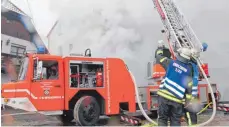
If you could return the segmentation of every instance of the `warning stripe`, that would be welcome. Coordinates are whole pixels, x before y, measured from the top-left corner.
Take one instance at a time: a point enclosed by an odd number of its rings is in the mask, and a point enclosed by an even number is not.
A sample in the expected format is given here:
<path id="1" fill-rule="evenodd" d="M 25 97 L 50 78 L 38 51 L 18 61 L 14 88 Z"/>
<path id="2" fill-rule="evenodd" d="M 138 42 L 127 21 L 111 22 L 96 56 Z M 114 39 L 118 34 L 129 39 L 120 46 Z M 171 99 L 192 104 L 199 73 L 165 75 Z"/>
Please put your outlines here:
<path id="1" fill-rule="evenodd" d="M 128 118 L 125 118 L 126 122 L 128 122 Z"/>
<path id="2" fill-rule="evenodd" d="M 13 89 L 6 89 L 8 90 L 3 90 L 3 92 L 8 92 L 6 93 L 15 92 L 25 92 L 29 95 L 34 99 L 62 99 L 65 97 L 63 96 L 51 96 L 37 97 L 27 89 L 15 89 L 17 90 Z"/>
<path id="3" fill-rule="evenodd" d="M 138 121 L 134 121 L 136 125 L 137 123 L 138 125 Z"/>
<path id="4" fill-rule="evenodd" d="M 123 116 L 121 116 L 121 119 L 124 121 L 125 120 Z"/>
<path id="5" fill-rule="evenodd" d="M 2 91 L 5 92 L 25 92 L 30 95 L 32 95 L 30 96 L 34 99 L 38 99 L 39 98 L 35 96 L 27 89 L 15 89 L 17 90 L 13 89 L 9 89 L 7 90 Z"/>
<path id="6" fill-rule="evenodd" d="M 130 121 L 133 125 L 134 123 L 132 119 L 131 118 Z"/>
<path id="7" fill-rule="evenodd" d="M 225 111 L 229 111 L 229 108 L 223 107 L 217 107 L 218 110 Z"/>
<path id="8" fill-rule="evenodd" d="M 138 124 L 140 123 L 136 120 L 132 119 L 128 117 L 121 116 L 121 120 L 124 121 L 128 123 L 134 124 Z"/>
<path id="9" fill-rule="evenodd" d="M 224 107 L 228 107 L 229 109 L 229 104 L 217 104 L 220 106 Z"/>
<path id="10" fill-rule="evenodd" d="M 217 110 L 224 111 L 228 112 L 229 111 L 229 107 L 217 106 Z M 213 106 L 209 106 L 209 108 L 213 108 Z"/>

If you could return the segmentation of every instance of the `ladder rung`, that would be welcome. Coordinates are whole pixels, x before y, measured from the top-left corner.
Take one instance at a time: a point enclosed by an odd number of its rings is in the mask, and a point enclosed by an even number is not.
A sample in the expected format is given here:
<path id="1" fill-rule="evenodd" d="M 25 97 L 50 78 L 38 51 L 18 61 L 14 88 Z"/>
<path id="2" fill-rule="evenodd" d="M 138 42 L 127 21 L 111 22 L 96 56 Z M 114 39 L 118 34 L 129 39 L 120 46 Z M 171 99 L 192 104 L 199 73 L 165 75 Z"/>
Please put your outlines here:
<path id="1" fill-rule="evenodd" d="M 169 39 L 170 39 L 172 43 L 173 41 L 172 45 L 175 45 L 174 48 L 176 48 L 176 46 L 178 43 L 182 44 L 182 46 L 187 45 L 185 46 L 198 45 L 194 43 L 199 40 L 196 38 L 194 32 L 193 34 L 191 29 L 190 31 L 189 24 L 185 22 L 184 17 L 179 11 L 175 4 L 174 4 L 172 0 L 160 0 L 162 5 L 162 9 L 163 7 L 168 18 L 167 17 L 165 26 L 167 23 L 171 25 L 171 28 L 165 27 L 168 29 Z M 182 35 L 178 32 L 180 31 L 183 31 L 184 33 L 184 35 Z M 175 37 L 170 35 L 174 35 L 170 33 L 173 32 L 175 35 Z M 179 37 L 179 40 L 176 40 L 178 39 Z M 155 1 L 154 2 L 155 4 Z M 177 39 L 176 38 L 177 36 Z"/>

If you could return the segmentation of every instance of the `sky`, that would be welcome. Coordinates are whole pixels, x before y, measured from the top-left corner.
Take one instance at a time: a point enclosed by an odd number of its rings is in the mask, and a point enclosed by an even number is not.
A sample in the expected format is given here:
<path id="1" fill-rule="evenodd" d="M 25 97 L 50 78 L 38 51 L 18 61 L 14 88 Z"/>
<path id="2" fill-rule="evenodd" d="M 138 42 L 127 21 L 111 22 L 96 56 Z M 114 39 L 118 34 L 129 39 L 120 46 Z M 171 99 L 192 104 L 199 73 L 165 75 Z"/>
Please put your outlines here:
<path id="1" fill-rule="evenodd" d="M 43 38 L 45 37 L 56 20 L 59 19 L 60 23 L 56 26 L 60 29 L 55 30 L 51 38 L 51 41 L 53 45 L 51 50 L 54 54 L 58 54 L 60 46 L 61 47 L 68 50 L 68 44 L 73 44 L 73 51 L 77 51 L 81 52 L 88 47 L 92 49 L 93 56 L 104 57 L 110 56 L 122 58 L 135 75 L 138 85 L 142 86 L 147 85 L 146 74 L 147 67 L 146 69 L 147 62 L 153 60 L 153 54 L 156 48 L 158 40 L 166 38 L 160 32 L 162 24 L 151 0 L 82 0 L 28 0 L 32 11 L 34 21 L 37 29 Z M 213 83 L 217 83 L 220 91 L 221 91 L 223 100 L 229 100 L 227 99 L 229 88 L 229 66 L 228 62 L 229 56 L 228 40 L 229 18 L 229 0 L 174 0 L 178 5 L 200 40 L 208 43 L 209 47 L 208 51 L 200 55 L 203 61 L 209 63 L 210 73 L 211 77 L 210 81 Z M 28 8 L 27 0 L 10 0 L 29 15 L 31 14 Z"/>

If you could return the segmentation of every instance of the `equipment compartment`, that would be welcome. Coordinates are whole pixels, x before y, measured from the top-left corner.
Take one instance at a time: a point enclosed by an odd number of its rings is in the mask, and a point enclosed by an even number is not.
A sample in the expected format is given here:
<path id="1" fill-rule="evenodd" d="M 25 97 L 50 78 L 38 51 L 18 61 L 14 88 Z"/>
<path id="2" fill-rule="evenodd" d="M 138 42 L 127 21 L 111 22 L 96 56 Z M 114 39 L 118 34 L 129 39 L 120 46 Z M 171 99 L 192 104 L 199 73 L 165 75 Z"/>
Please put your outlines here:
<path id="1" fill-rule="evenodd" d="M 103 79 L 104 78 L 103 75 L 104 67 L 103 62 L 89 61 L 91 62 L 85 61 L 71 61 L 70 64 L 69 79 L 70 87 L 77 88 L 88 88 L 99 87 L 104 86 Z M 99 86 L 98 83 L 99 81 L 101 82 Z M 100 79 L 98 81 L 98 76 Z"/>

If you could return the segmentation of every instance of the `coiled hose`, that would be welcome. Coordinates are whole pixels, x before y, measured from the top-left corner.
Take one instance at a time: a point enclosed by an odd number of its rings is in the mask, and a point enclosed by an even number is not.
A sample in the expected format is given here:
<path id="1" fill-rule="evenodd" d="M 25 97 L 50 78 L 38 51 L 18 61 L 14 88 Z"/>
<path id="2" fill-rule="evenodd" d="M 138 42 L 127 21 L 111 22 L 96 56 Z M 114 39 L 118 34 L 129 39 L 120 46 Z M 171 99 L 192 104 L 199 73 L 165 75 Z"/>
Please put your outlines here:
<path id="1" fill-rule="evenodd" d="M 201 63 L 200 59 L 197 59 L 197 62 L 200 69 L 203 74 L 203 75 L 207 82 L 208 86 L 209 87 L 212 99 L 213 107 L 213 112 L 211 118 L 207 121 L 203 123 L 196 125 L 194 126 L 204 126 L 208 124 L 214 119 L 216 112 L 216 103 L 214 94 L 210 83 L 200 63 Z M 139 93 L 135 78 L 130 70 L 129 71 L 129 72 L 134 83 L 135 87 L 135 92 L 139 108 L 140 108 L 140 110 L 145 118 L 151 123 L 154 125 L 158 125 L 157 122 L 156 122 L 150 118 L 149 117 L 146 113 L 143 108 L 140 100 L 139 96 L 138 92 Z M 207 106 L 198 113 L 200 113 L 204 111 L 209 106 Z M 210 105 L 209 103 L 208 105 Z"/>

